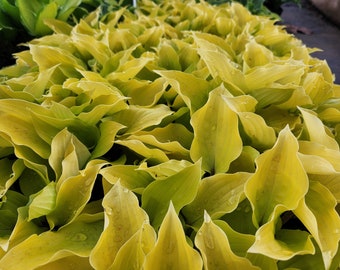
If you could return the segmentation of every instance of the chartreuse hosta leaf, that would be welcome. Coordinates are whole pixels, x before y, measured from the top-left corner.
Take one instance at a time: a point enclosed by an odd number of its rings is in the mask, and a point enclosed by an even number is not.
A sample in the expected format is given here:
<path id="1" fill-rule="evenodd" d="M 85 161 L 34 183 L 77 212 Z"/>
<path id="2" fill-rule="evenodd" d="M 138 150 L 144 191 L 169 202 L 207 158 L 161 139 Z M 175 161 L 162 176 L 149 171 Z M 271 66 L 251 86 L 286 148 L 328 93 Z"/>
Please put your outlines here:
<path id="1" fill-rule="evenodd" d="M 112 147 L 115 142 L 117 133 L 124 128 L 125 128 L 125 126 L 117 122 L 113 121 L 105 121 L 100 124 L 100 137 L 96 144 L 95 148 L 91 154 L 91 158 L 96 158 L 101 156 L 107 153 Z"/>
<path id="2" fill-rule="evenodd" d="M 298 146 L 297 139 L 293 136 L 288 126 L 279 133 L 278 139 L 273 148 L 260 155 L 256 161 L 257 169 L 252 177 L 250 177 L 245 186 L 245 193 L 251 204 L 253 209 L 253 223 L 260 228 L 255 233 L 255 242 L 248 252 L 263 254 L 269 257 L 280 260 L 287 260 L 298 254 L 310 254 L 314 253 L 314 247 L 307 232 L 295 230 L 287 230 L 277 228 L 280 215 L 284 212 L 297 209 L 308 190 L 309 183 L 307 175 L 298 156 Z"/>
<path id="3" fill-rule="evenodd" d="M 56 260 L 70 256 L 88 257 L 99 238 L 103 224 L 102 216 L 100 213 L 95 215 L 84 215 L 80 216 L 73 222 L 57 231 L 50 231 L 44 232 L 38 235 L 34 234 L 24 240 L 9 250 L 1 260 L 1 266 L 6 265 L 6 269 L 35 269 L 40 266 L 44 265 Z M 63 266 L 67 268 L 67 264 Z"/>
<path id="4" fill-rule="evenodd" d="M 195 244 L 201 252 L 204 263 L 204 269 L 241 269 L 239 270 L 248 269 L 259 269 L 261 268 L 252 265 L 250 261 L 243 257 L 240 257 L 234 254 L 230 247 L 230 245 L 227 236 L 220 227 L 214 224 L 207 212 L 205 212 L 203 225 L 199 229 L 195 238 Z"/>
<path id="5" fill-rule="evenodd" d="M 25 168 L 23 160 L 19 159 L 12 161 L 7 158 L 2 158 L 4 159 L 0 159 L 0 172 L 1 170 L 0 179 L 0 198 L 5 195 L 7 191 L 20 176 Z"/>
<path id="6" fill-rule="evenodd" d="M 151 82 L 134 79 L 114 82 L 121 92 L 122 91 L 125 95 L 125 96 L 129 97 L 129 104 L 130 104 L 148 107 L 156 105 L 156 104 L 163 95 L 167 84 L 163 78 L 159 78 Z"/>
<path id="7" fill-rule="evenodd" d="M 70 176 L 57 182 L 56 187 L 56 203 L 55 207 L 52 212 L 47 215 L 47 220 L 51 228 L 58 226 L 63 226 L 72 222 L 82 211 L 90 199 L 92 190 L 96 180 L 100 169 L 104 166 L 107 162 L 100 160 L 95 159 L 88 162 L 83 170 L 81 170 L 75 175 Z"/>
<path id="8" fill-rule="evenodd" d="M 238 128 L 239 123 L 237 114 L 224 99 L 224 95 L 228 92 L 222 86 L 215 89 L 209 93 L 209 98 L 206 104 L 198 110 L 192 115 L 191 121 L 194 131 L 194 137 L 190 151 L 191 158 L 196 161 L 202 157 L 202 169 L 213 174 L 216 173 L 223 173 L 228 171 L 231 162 L 237 158 L 241 154 L 242 148 L 242 140 L 239 133 Z"/>
<path id="9" fill-rule="evenodd" d="M 130 105 L 128 109 L 118 112 L 110 117 L 113 120 L 127 127 L 124 131 L 125 134 L 132 134 L 134 133 L 156 125 L 159 125 L 163 119 L 173 113 L 168 107 L 162 104 L 158 104 L 151 108 L 145 108 L 133 105 Z"/>
<path id="10" fill-rule="evenodd" d="M 156 72 L 167 80 L 173 88 L 183 100 L 192 113 L 193 113 L 204 105 L 208 99 L 209 92 L 212 88 L 211 84 L 207 81 L 201 78 L 199 78 L 189 73 L 185 73 L 177 71 L 165 70 L 166 71 L 160 70 Z"/>
<path id="11" fill-rule="evenodd" d="M 277 224 L 280 216 L 286 209 L 282 206 L 277 206 L 274 211 L 269 221 L 263 225 L 256 231 L 255 238 L 255 243 L 249 248 L 248 253 L 261 254 L 276 260 L 288 260 L 298 255 L 310 254 L 314 254 L 315 250 L 314 246 L 311 240 L 311 235 L 305 231 L 297 230 L 277 229 Z"/>
<path id="12" fill-rule="evenodd" d="M 2 196 L 0 203 L 0 213 L 1 217 L 0 224 L 0 246 L 3 250 L 7 251 L 10 241 L 11 236 L 16 226 L 15 226 L 18 219 L 18 215 L 21 215 L 17 211 L 18 208 L 23 206 L 27 203 L 27 198 L 23 195 L 16 191 L 8 190 L 4 196 Z"/>
<path id="13" fill-rule="evenodd" d="M 80 59 L 76 57 L 69 51 L 63 48 L 56 47 L 45 45 L 40 45 L 30 44 L 30 50 L 32 54 L 33 59 L 39 67 L 41 71 L 48 69 L 57 65 L 59 65 L 60 70 L 67 76 L 73 77 L 77 77 L 77 69 L 81 70 L 85 70 L 85 65 Z"/>
<path id="14" fill-rule="evenodd" d="M 273 52 L 266 47 L 252 39 L 250 42 L 246 44 L 245 49 L 245 50 L 242 57 L 244 62 L 244 71 L 246 72 L 250 69 L 257 66 L 262 66 L 273 61 L 274 60 L 274 56 Z"/>
<path id="15" fill-rule="evenodd" d="M 78 174 L 79 170 L 83 168 L 90 156 L 88 149 L 78 140 L 78 138 L 71 133 L 66 129 L 62 129 L 53 139 L 51 145 L 51 154 L 49 158 L 49 164 L 53 169 L 55 173 L 56 178 L 60 185 L 66 178 L 74 176 Z"/>
<path id="16" fill-rule="evenodd" d="M 196 227 L 202 224 L 204 210 L 214 219 L 218 219 L 225 214 L 233 211 L 244 197 L 244 185 L 251 175 L 252 174 L 240 172 L 233 174 L 216 174 L 212 176 L 204 178 L 201 180 L 196 197 L 192 202 L 183 208 L 183 213 L 188 223 Z"/>
<path id="17" fill-rule="evenodd" d="M 127 242 L 137 233 L 141 237 L 146 237 L 146 243 L 154 242 L 155 236 L 146 225 L 142 225 L 149 222 L 148 216 L 144 210 L 139 207 L 137 197 L 130 191 L 121 185 L 118 181 L 105 196 L 103 200 L 103 205 L 105 212 L 105 218 L 104 229 L 96 245 L 92 250 L 90 258 L 91 264 L 94 268 L 99 270 L 104 269 L 112 269 L 116 256 L 118 256 L 120 250 L 125 244 L 130 245 L 132 244 Z M 143 256 L 138 256 L 134 258 L 129 258 L 136 260 L 131 264 L 141 264 Z M 136 239 L 131 242 L 140 241 L 142 239 Z M 140 242 L 138 247 L 143 249 Z M 146 230 L 145 235 L 143 235 L 143 230 Z M 126 250 L 122 253 L 128 254 Z"/>
<path id="18" fill-rule="evenodd" d="M 53 211 L 56 205 L 56 193 L 55 182 L 49 182 L 51 183 L 47 185 L 41 190 L 37 193 L 30 196 L 29 206 L 28 213 L 28 221 L 42 216 L 47 215 Z"/>
<path id="19" fill-rule="evenodd" d="M 307 192 L 308 188 L 308 177 L 298 157 L 298 144 L 296 139 L 287 126 L 279 134 L 277 141 L 273 147 L 258 157 L 256 161 L 257 167 L 256 171 L 248 180 L 245 186 L 245 194 L 251 203 L 253 210 L 253 221 L 256 226 L 260 226 L 272 220 L 275 211 L 280 211 L 294 210 Z"/>
<path id="20" fill-rule="evenodd" d="M 316 115 L 309 111 L 305 109 L 301 108 L 299 108 L 303 118 L 306 135 L 309 141 L 313 142 L 318 143 L 330 149 L 336 150 L 339 151 L 339 146 L 335 139 L 328 134 L 326 132 L 324 124 L 322 122 Z M 303 136 L 301 139 L 304 140 Z"/>
<path id="21" fill-rule="evenodd" d="M 156 241 L 156 235 L 155 231 L 152 226 L 145 222 L 140 229 L 122 246 L 118 252 L 113 264 L 112 265 L 112 269 L 132 269 L 136 270 L 143 269 L 143 265 L 145 260 L 146 255 L 154 248 Z"/>
<path id="22" fill-rule="evenodd" d="M 338 213 L 335 208 L 338 203 L 330 191 L 324 186 L 318 182 L 311 181 L 309 190 L 305 197 L 305 199 L 300 202 L 298 208 L 294 210 L 295 215 L 300 219 L 314 238 L 318 245 L 321 251 L 324 263 L 325 269 L 329 269 L 333 258 L 337 252 L 340 239 L 340 218 Z"/>
<path id="23" fill-rule="evenodd" d="M 255 110 L 257 103 L 256 99 L 250 96 L 246 95 L 236 96 L 237 97 L 230 96 L 224 97 L 224 98 L 237 114 L 239 118 L 241 126 L 241 134 L 244 142 L 256 148 L 261 150 L 266 149 L 272 147 L 276 140 L 275 132 L 273 128 L 268 126 L 263 118 L 259 115 L 255 113 Z"/>
<path id="24" fill-rule="evenodd" d="M 34 234 L 39 234 L 46 230 L 47 229 L 38 225 L 40 223 L 35 223 L 31 221 L 28 221 L 28 208 L 27 206 L 23 206 L 18 208 L 17 207 L 18 216 L 14 227 L 11 233 L 4 243 L 1 243 L 1 247 L 6 251 L 10 250 L 13 247 L 20 243 L 24 240 L 30 236 Z M 0 242 L 2 242 L 1 238 Z"/>
<path id="25" fill-rule="evenodd" d="M 31 128 L 34 126 L 31 115 L 30 111 L 34 111 L 41 114 L 45 114 L 49 115 L 50 113 L 47 109 L 40 106 L 39 105 L 21 100 L 11 99 L 0 99 L 0 113 L 1 117 L 0 126 L 0 132 L 10 137 L 10 141 L 11 141 L 13 145 L 26 146 L 33 150 L 37 154 L 44 158 L 48 158 L 50 151 L 49 146 L 46 142 L 41 139 L 34 128 Z M 18 111 L 17 108 L 22 108 Z"/>
<path id="26" fill-rule="evenodd" d="M 158 180 L 163 180 L 171 176 L 176 174 L 187 167 L 191 166 L 192 164 L 191 162 L 184 160 L 179 160 L 173 159 L 168 161 L 154 166 L 148 167 L 148 164 L 145 162 L 141 164 L 138 168 L 139 171 L 143 171 L 148 173 L 153 179 Z"/>
<path id="27" fill-rule="evenodd" d="M 255 236 L 251 234 L 246 234 L 240 233 L 232 229 L 228 223 L 222 220 L 214 220 L 213 222 L 219 227 L 221 228 L 226 235 L 231 249 L 234 254 L 241 257 L 246 257 L 254 266 L 258 266 L 261 269 L 277 269 L 277 261 L 274 259 L 265 256 L 261 254 L 256 254 L 248 253 L 249 248 L 252 246 L 255 240 Z M 242 219 L 239 221 L 244 222 L 244 220 Z"/>
<path id="28" fill-rule="evenodd" d="M 189 269 L 196 270 L 202 269 L 203 264 L 201 257 L 198 252 L 191 247 L 187 242 L 185 234 L 181 223 L 177 215 L 174 205 L 170 202 L 167 213 L 166 214 L 159 229 L 157 242 L 152 250 L 147 254 L 144 265 L 144 270 L 159 269 L 163 269 L 184 270 Z"/>
<path id="29" fill-rule="evenodd" d="M 141 194 L 145 187 L 154 180 L 151 175 L 144 171 L 139 169 L 139 166 L 135 165 L 126 165 L 114 164 L 114 165 L 103 168 L 100 170 L 100 174 L 104 177 L 104 179 L 112 185 L 116 184 L 118 182 L 125 188 L 136 193 Z"/>
<path id="30" fill-rule="evenodd" d="M 177 214 L 186 205 L 193 201 L 196 195 L 201 178 L 201 162 L 199 159 L 196 163 L 186 167 L 178 172 L 164 179 L 153 182 L 146 187 L 142 195 L 142 206 L 147 212 L 150 218 L 151 223 L 155 228 L 159 227 L 167 211 L 169 201 L 171 200 Z"/>
<path id="31" fill-rule="evenodd" d="M 16 65 L 0 70 L 0 224 L 0 266 L 33 269 L 162 269 L 168 266 L 174 269 L 201 269 L 212 261 L 235 265 L 242 268 L 281 269 L 293 268 L 335 270 L 340 259 L 338 248 L 339 209 L 334 206 L 340 201 L 339 106 L 340 87 L 333 84 L 334 77 L 326 63 L 310 56 L 312 51 L 286 32 L 271 19 L 253 15 L 240 4 L 231 3 L 221 6 L 212 6 L 205 2 L 166 0 L 160 6 L 148 0 L 141 1 L 133 14 L 126 8 L 106 14 L 101 20 L 99 9 L 81 20 L 73 27 L 54 19 L 43 21 L 47 18 L 65 19 L 81 0 L 36 1 L 20 1 L 16 4 L 24 9 L 25 22 L 34 30 L 54 29 L 55 33 L 29 42 L 27 50 L 16 54 Z M 299 230 L 291 228 L 289 222 L 299 219 Z M 205 239 L 215 239 L 213 250 Z M 93 236 L 90 241 L 83 228 Z M 286 222 L 286 216 L 295 217 Z"/>
<path id="32" fill-rule="evenodd" d="M 198 47 L 198 53 L 201 57 L 205 63 L 209 70 L 211 75 L 215 78 L 219 77 L 224 81 L 240 87 L 245 86 L 244 81 L 244 75 L 241 70 L 238 69 L 238 65 L 232 61 L 232 56 L 225 50 L 223 50 L 223 47 L 214 43 L 214 38 L 212 42 L 209 40 L 209 36 L 203 39 L 200 35 L 193 35 L 195 42 Z M 227 70 L 229 72 L 224 72 Z"/>
<path id="33" fill-rule="evenodd" d="M 318 157 L 326 160 L 326 163 L 324 163 L 324 166 L 328 166 L 325 164 L 330 163 L 333 168 L 338 172 L 340 171 L 340 163 L 339 165 L 340 157 L 340 152 L 336 150 L 329 148 L 326 146 L 317 142 L 307 141 L 303 140 L 299 140 L 299 152 L 305 155 L 317 156 Z M 322 174 L 322 171 L 318 172 Z M 321 132 L 323 133 L 323 129 Z"/>

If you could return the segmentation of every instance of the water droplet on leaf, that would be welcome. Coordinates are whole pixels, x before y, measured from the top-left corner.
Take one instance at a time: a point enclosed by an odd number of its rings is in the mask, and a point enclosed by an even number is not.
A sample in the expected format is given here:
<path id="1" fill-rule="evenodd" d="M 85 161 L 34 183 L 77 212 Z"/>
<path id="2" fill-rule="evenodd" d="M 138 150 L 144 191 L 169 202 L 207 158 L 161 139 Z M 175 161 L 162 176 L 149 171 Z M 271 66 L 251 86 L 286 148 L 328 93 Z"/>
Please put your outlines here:
<path id="1" fill-rule="evenodd" d="M 88 237 L 84 234 L 82 233 L 78 233 L 76 234 L 73 236 L 72 236 L 71 240 L 76 242 L 85 241 L 87 238 Z"/>

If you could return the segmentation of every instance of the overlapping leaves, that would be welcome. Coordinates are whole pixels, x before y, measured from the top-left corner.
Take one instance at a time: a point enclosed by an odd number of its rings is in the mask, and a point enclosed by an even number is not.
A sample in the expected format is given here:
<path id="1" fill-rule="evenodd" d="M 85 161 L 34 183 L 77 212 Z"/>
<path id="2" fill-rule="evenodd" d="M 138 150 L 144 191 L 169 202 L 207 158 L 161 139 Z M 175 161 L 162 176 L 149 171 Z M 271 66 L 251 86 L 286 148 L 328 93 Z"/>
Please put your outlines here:
<path id="1" fill-rule="evenodd" d="M 110 13 L 99 21 L 97 13 L 92 13 L 73 28 L 62 22 L 49 22 L 55 34 L 30 41 L 28 50 L 17 54 L 17 65 L 1 69 L 0 100 L 0 264 L 14 269 L 17 259 L 29 269 L 56 269 L 71 265 L 80 269 L 203 269 L 274 269 L 297 268 L 314 262 L 315 269 L 336 269 L 339 264 L 340 217 L 337 207 L 340 197 L 339 112 L 339 86 L 333 84 L 333 77 L 327 64 L 310 56 L 311 51 L 268 18 L 253 16 L 243 7 L 236 3 L 219 7 L 203 2 L 168 0 L 159 5 L 144 0 L 134 14 L 124 9 Z"/>

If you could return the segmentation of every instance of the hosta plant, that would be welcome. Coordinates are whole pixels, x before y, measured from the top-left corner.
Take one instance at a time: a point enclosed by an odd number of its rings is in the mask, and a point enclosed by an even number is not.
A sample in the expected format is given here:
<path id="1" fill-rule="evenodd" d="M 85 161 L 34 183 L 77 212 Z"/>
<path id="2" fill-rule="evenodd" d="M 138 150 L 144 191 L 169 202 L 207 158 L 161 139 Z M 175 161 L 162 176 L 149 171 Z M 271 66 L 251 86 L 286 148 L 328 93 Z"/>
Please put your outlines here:
<path id="1" fill-rule="evenodd" d="M 132 0 L 63 0 L 0 0 L 0 34 L 2 33 L 8 37 L 19 31 L 23 28 L 32 36 L 41 36 L 49 34 L 53 32 L 51 28 L 46 25 L 46 21 L 53 19 L 70 22 L 78 20 L 90 12 L 100 7 L 102 13 L 106 13 L 112 9 L 117 9 L 123 6 L 133 5 Z"/>
<path id="2" fill-rule="evenodd" d="M 0 70 L 0 269 L 186 269 L 337 269 L 339 265 L 340 218 L 337 206 L 340 199 L 340 153 L 339 149 L 340 90 L 326 62 L 312 57 L 312 51 L 268 18 L 254 15 L 238 3 L 213 6 L 205 2 L 168 0 L 159 5 L 147 0 L 142 0 L 134 14 L 124 8 L 100 18 L 96 11 L 73 27 L 61 21 L 49 21 L 54 33 L 27 43 L 28 49 L 16 54 L 16 64 Z"/>

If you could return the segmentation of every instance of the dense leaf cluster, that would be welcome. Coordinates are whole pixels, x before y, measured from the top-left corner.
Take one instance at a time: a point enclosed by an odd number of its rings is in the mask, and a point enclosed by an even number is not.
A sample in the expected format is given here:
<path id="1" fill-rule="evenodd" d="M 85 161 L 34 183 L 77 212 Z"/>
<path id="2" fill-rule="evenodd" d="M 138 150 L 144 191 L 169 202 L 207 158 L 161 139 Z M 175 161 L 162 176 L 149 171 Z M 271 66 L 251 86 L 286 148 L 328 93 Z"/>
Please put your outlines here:
<path id="1" fill-rule="evenodd" d="M 16 64 L 0 71 L 0 268 L 13 269 L 190 269 L 337 269 L 339 262 L 340 217 L 337 207 L 340 197 L 340 153 L 339 148 L 340 90 L 326 62 L 311 57 L 312 51 L 267 17 L 255 16 L 239 3 L 214 6 L 204 2 L 169 0 L 160 5 L 144 0 L 133 13 L 121 8 L 102 17 L 97 10 L 74 26 L 57 20 L 47 22 L 55 33 L 30 41 L 26 50 L 16 54 Z"/>

